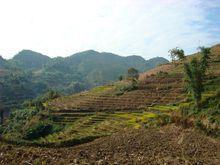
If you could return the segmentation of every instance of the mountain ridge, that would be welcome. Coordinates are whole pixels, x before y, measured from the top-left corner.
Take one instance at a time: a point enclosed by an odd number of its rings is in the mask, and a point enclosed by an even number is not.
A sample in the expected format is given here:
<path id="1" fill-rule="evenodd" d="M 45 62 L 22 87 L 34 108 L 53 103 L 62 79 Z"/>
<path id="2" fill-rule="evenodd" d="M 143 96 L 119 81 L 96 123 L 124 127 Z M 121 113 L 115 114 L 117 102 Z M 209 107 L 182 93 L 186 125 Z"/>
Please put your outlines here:
<path id="1" fill-rule="evenodd" d="M 7 105 L 13 105 L 9 102 L 14 101 L 14 105 L 18 105 L 27 99 L 31 99 L 42 94 L 50 89 L 58 91 L 65 94 L 77 93 L 91 88 L 100 85 L 111 83 L 117 80 L 121 75 L 126 76 L 128 68 L 133 67 L 137 69 L 141 72 L 151 69 L 157 65 L 169 61 L 164 58 L 154 58 L 152 61 L 146 60 L 140 56 L 131 56 L 125 57 L 114 54 L 113 53 L 99 52 L 93 50 L 89 50 L 77 53 L 67 57 L 61 57 L 51 58 L 43 54 L 30 50 L 22 50 L 11 59 L 7 60 L 2 59 L 2 64 L 0 64 L 1 73 L 0 83 L 4 84 L 3 98 L 4 96 L 3 102 Z"/>

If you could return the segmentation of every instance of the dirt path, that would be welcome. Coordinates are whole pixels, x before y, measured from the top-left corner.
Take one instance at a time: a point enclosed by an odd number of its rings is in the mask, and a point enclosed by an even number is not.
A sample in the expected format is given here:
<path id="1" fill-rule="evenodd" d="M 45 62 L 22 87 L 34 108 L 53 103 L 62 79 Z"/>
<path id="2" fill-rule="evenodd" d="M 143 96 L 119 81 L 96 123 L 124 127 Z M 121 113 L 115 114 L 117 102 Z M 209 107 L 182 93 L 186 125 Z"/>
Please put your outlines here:
<path id="1" fill-rule="evenodd" d="M 220 164 L 220 141 L 203 135 L 190 129 L 186 130 L 173 125 L 167 126 L 160 129 L 143 129 L 126 131 L 115 134 L 109 137 L 101 138 L 89 143 L 74 147 L 54 149 L 26 147 L 21 147 L 1 144 L 0 149 L 0 164 L 41 164 L 42 162 L 46 164 L 119 164 L 216 164 Z"/>

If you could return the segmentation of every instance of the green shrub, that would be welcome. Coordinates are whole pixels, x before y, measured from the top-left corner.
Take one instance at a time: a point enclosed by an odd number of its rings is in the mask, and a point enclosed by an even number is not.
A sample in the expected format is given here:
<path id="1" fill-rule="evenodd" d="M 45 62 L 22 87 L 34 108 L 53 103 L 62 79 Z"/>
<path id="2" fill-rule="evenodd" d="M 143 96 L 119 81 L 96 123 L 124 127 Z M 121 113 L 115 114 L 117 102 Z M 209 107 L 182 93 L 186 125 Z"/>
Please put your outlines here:
<path id="1" fill-rule="evenodd" d="M 125 84 L 121 84 L 116 86 L 116 95 L 121 95 L 125 93 L 126 92 L 133 91 L 131 90 L 135 90 L 139 87 L 138 86 L 136 81 L 132 81 L 131 83 Z"/>
<path id="2" fill-rule="evenodd" d="M 58 132 L 62 130 L 63 130 L 64 126 L 65 125 L 56 124 L 51 125 L 53 126 L 52 129 L 52 133 Z"/>
<path id="3" fill-rule="evenodd" d="M 0 136 L 4 131 L 4 130 L 3 126 L 0 125 Z"/>
<path id="4" fill-rule="evenodd" d="M 209 116 L 208 119 L 210 123 L 214 123 L 215 122 L 215 118 L 213 116 Z"/>
<path id="5" fill-rule="evenodd" d="M 164 115 L 159 115 L 158 118 L 158 125 L 162 125 L 161 126 L 171 123 L 171 117 L 167 115 L 166 115 L 162 114 Z"/>
<path id="6" fill-rule="evenodd" d="M 166 72 L 160 71 L 156 73 L 156 76 L 159 77 L 168 77 L 168 72 Z"/>
<path id="7" fill-rule="evenodd" d="M 203 125 L 200 119 L 197 119 L 195 122 L 195 124 L 196 128 L 203 129 Z"/>
<path id="8" fill-rule="evenodd" d="M 40 137 L 43 137 L 53 132 L 53 127 L 52 125 L 47 123 L 40 122 L 38 123 L 32 127 L 27 130 L 26 131 L 23 138 L 27 140 L 36 139 Z"/>
<path id="9" fill-rule="evenodd" d="M 20 110 L 15 110 L 12 112 L 11 113 L 8 120 L 8 127 L 7 131 L 10 132 L 20 132 L 21 134 L 24 124 L 25 126 L 26 122 L 30 120 L 33 116 L 37 115 L 39 111 L 35 109 L 18 109 Z"/>

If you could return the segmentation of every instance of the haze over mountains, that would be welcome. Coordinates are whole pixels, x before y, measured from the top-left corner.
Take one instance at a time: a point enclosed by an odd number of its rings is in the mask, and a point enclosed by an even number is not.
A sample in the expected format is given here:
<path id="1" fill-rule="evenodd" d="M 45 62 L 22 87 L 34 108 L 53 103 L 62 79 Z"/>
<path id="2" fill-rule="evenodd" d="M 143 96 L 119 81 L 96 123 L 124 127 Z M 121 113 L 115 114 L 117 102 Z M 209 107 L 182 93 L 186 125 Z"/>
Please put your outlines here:
<path id="1" fill-rule="evenodd" d="M 141 72 L 148 70 L 155 67 L 160 64 L 166 63 L 169 61 L 162 57 L 158 57 L 146 60 L 140 56 L 134 56 L 123 57 L 112 53 L 102 52 L 102 53 L 92 50 L 83 51 L 64 58 L 62 57 L 51 58 L 40 53 L 29 50 L 22 50 L 10 60 L 6 60 L 1 57 L 0 62 L 1 75 L 0 80 L 2 85 L 4 85 L 3 91 L 4 99 L 9 101 L 16 100 L 24 100 L 29 98 L 33 98 L 43 93 L 49 89 L 56 90 L 66 94 L 74 93 L 89 89 L 92 87 L 112 82 L 118 79 L 119 75 L 125 75 L 128 68 L 133 67 L 137 69 Z"/>

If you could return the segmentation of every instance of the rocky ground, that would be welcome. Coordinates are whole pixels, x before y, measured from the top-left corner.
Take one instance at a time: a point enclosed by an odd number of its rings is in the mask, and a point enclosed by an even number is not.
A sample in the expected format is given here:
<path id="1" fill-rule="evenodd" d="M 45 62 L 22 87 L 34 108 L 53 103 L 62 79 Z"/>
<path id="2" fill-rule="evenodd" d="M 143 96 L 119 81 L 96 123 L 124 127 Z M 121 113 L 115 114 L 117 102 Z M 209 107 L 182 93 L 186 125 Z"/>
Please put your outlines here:
<path id="1" fill-rule="evenodd" d="M 174 125 L 166 126 L 159 129 L 144 129 L 125 131 L 118 133 L 108 137 L 101 138 L 89 143 L 73 147 L 61 148 L 42 148 L 18 146 L 0 143 L 0 164 L 74 164 L 146 164 L 209 164 L 207 165 L 216 164 L 220 164 L 220 140 L 208 137 L 192 129 L 183 129 Z"/>

